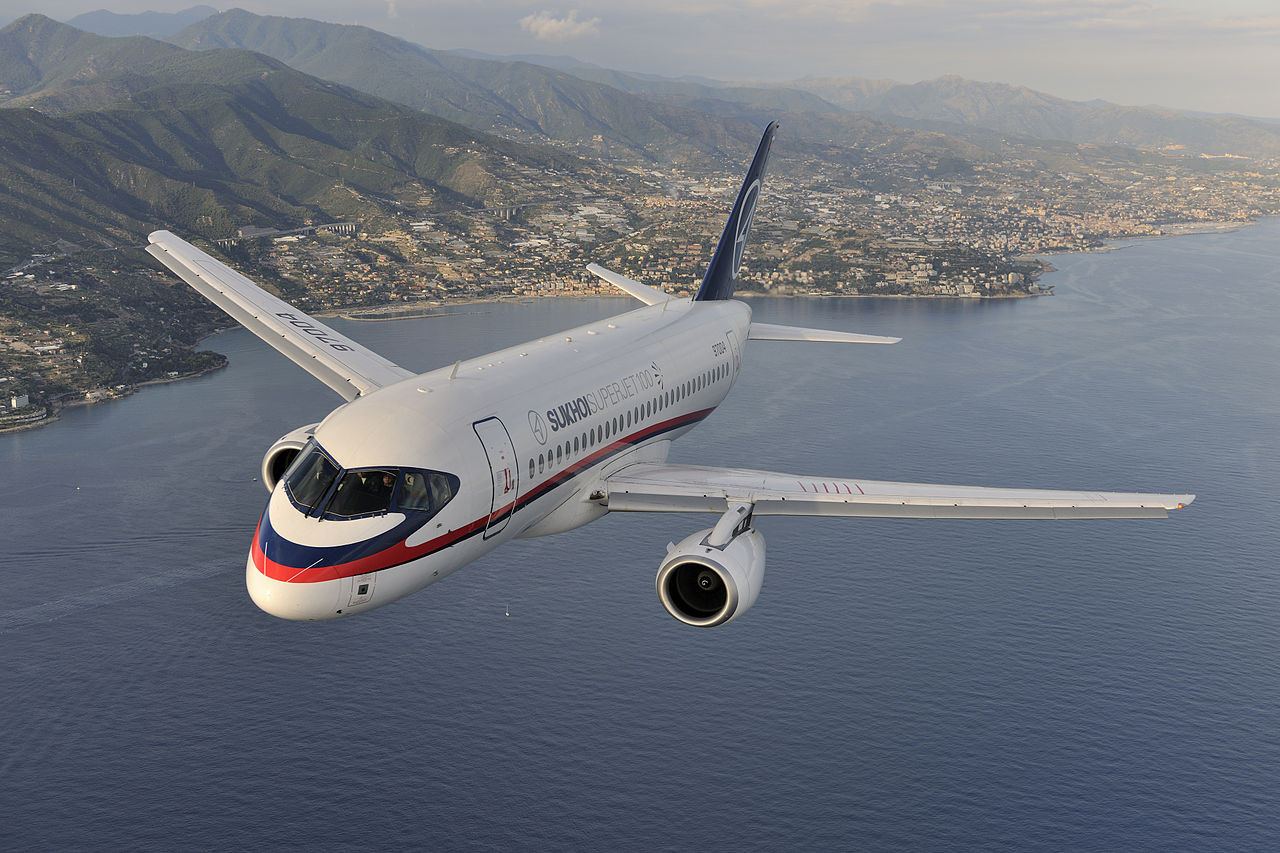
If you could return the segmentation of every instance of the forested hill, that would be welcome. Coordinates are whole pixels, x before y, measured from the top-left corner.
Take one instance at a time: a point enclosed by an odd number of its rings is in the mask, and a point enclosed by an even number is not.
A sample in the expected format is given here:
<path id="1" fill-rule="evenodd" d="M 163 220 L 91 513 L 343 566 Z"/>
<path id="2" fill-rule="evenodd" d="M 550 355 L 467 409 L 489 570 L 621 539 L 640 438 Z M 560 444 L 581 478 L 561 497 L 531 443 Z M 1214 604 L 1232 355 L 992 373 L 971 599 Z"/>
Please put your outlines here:
<path id="1" fill-rule="evenodd" d="M 294 226 L 315 220 L 370 217 L 368 197 L 428 191 L 469 207 L 510 201 L 517 188 L 537 185 L 539 171 L 586 167 L 574 157 L 493 137 L 340 85 L 311 77 L 268 57 L 241 50 L 187 51 L 147 39 L 104 39 L 31 15 L 0 31 L 5 56 L 32 56 L 24 69 L 11 61 L 1 77 L 11 89 L 25 79 L 24 93 L 0 110 L 0 183 L 10 190 L 0 198 L 0 254 L 13 258 L 58 239 L 137 243 L 158 223 L 211 237 L 227 237 L 238 223 L 262 221 Z M 71 78 L 63 70 L 92 63 L 100 72 Z M 107 104 L 101 109 L 80 109 L 86 90 Z M 33 105 L 56 115 L 14 105 Z"/>
<path id="2" fill-rule="evenodd" d="M 446 51 L 431 50 L 369 28 L 282 17 L 262 16 L 236 9 L 198 21 L 169 40 L 188 49 L 244 48 L 268 55 L 309 74 L 338 82 L 482 130 L 516 136 L 526 140 L 571 142 L 597 154 L 668 160 L 735 149 L 758 140 L 759 130 L 753 125 L 653 101 L 614 88 L 531 63 L 487 61 Z"/>

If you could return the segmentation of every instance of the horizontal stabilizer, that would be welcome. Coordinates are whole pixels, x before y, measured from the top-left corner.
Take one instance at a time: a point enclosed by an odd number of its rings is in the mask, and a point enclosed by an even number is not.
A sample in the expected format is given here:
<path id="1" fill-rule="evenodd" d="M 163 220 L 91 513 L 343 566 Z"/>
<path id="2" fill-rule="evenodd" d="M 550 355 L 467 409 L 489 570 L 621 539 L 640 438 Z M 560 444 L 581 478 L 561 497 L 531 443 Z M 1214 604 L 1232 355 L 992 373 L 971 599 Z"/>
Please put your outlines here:
<path id="1" fill-rule="evenodd" d="M 587 265 L 587 270 L 595 275 L 648 305 L 653 305 L 668 301 L 672 298 L 667 292 L 651 287 L 607 269 L 595 263 Z"/>
<path id="2" fill-rule="evenodd" d="M 150 235 L 147 251 L 194 289 L 246 328 L 348 400 L 390 384 L 415 375 L 263 290 L 249 279 L 168 231 L 156 231 Z"/>
<path id="3" fill-rule="evenodd" d="M 825 342 L 850 343 L 892 344 L 899 342 L 902 338 L 871 335 L 764 323 L 752 322 L 748 338 L 756 340 Z"/>

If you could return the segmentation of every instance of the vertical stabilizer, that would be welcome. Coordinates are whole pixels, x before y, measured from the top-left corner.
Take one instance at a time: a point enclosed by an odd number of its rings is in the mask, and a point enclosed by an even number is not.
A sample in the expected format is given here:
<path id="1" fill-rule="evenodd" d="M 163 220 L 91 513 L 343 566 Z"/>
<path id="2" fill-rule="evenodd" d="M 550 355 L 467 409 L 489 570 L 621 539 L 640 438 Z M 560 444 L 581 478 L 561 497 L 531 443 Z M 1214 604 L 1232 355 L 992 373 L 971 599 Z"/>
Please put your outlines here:
<path id="1" fill-rule="evenodd" d="M 699 301 L 725 300 L 732 297 L 736 284 L 736 279 L 757 204 L 766 164 L 778 126 L 776 121 L 769 124 L 765 131 L 710 264 L 694 300 Z"/>

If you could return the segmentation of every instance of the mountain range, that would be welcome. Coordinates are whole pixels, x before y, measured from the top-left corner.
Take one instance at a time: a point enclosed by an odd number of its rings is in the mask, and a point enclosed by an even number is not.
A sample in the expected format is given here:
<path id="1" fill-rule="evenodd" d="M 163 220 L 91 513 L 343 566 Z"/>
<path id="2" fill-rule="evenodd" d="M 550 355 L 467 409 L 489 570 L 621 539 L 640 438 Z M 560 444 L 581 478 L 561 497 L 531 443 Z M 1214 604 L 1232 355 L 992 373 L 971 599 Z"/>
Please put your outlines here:
<path id="1" fill-rule="evenodd" d="M 607 155 L 612 145 L 624 145 L 629 155 L 665 156 L 658 151 L 678 150 L 683 157 L 747 143 L 763 120 L 783 114 L 794 131 L 815 141 L 860 124 L 841 120 L 850 114 L 877 119 L 876 133 L 917 129 L 965 136 L 982 147 L 993 133 L 1017 138 L 1160 149 L 1181 146 L 1191 153 L 1280 156 L 1280 126 L 1233 116 L 1203 116 L 1158 109 L 1071 101 L 1010 84 L 977 82 L 949 76 L 913 84 L 857 78 L 808 78 L 793 82 L 736 84 L 674 79 L 616 71 L 554 57 L 501 61 L 467 52 L 431 50 L 368 28 L 258 15 L 236 9 L 199 20 L 170 38 L 170 42 L 191 49 L 238 47 L 266 54 L 309 74 L 336 81 L 486 131 L 595 146 L 595 153 Z M 729 124 L 707 121 L 707 115 L 718 116 Z"/>
<path id="2" fill-rule="evenodd" d="M 713 242 L 718 224 L 707 214 L 769 121 L 781 118 L 787 137 L 770 164 L 777 237 L 812 243 L 804 262 L 819 270 L 848 264 L 822 243 L 833 219 L 873 241 L 891 229 L 964 241 L 973 228 L 1000 246 L 1037 239 L 1048 217 L 1072 246 L 1089 237 L 1089 216 L 1114 217 L 1121 234 L 1132 224 L 1268 213 L 1270 165 L 1201 158 L 1198 153 L 1280 157 L 1280 126 L 1245 119 L 1071 102 L 1016 87 L 946 78 L 913 85 L 858 79 L 726 83 L 625 73 L 544 56 L 512 61 L 425 48 L 371 29 L 197 7 L 172 17 L 85 15 L 80 23 L 122 35 L 107 37 L 32 14 L 0 29 L 0 265 L 23 279 L 0 290 L 4 318 L 33 334 L 63 324 L 90 340 L 79 380 L 26 377 L 41 394 L 78 393 L 96 383 L 125 381 L 137 347 L 190 354 L 190 342 L 214 323 L 156 274 L 141 251 L 74 251 L 137 246 L 158 226 L 214 241 L 253 225 L 292 229 L 345 219 L 383 240 L 356 240 L 361 265 L 399 271 L 420 249 L 430 260 L 413 275 L 461 278 L 452 261 L 471 264 L 469 238 L 480 233 L 499 244 L 533 224 L 557 253 L 545 270 L 519 260 L 520 276 L 562 275 L 586 253 L 559 210 L 595 197 L 633 203 L 589 250 L 626 263 L 649 263 L 628 235 L 655 214 L 671 224 L 662 242 L 680 246 L 685 263 L 696 268 L 697 241 Z M 311 279 L 259 270 L 268 286 L 308 299 Z M 249 270 L 266 243 L 229 248 Z M 971 248 L 976 264 L 996 267 L 998 249 Z M 47 283 L 71 274 L 84 279 L 77 293 Z M 416 218 L 433 238 L 401 243 Z M 553 205 L 544 221 L 516 211 Z M 1174 186 L 1199 208 L 1189 209 L 1167 194 Z M 1258 182 L 1236 180 L 1246 167 Z M 162 371 L 191 369 L 191 359 Z"/>
<path id="3" fill-rule="evenodd" d="M 1195 115 L 1166 109 L 1124 106 L 1103 102 L 1074 102 L 1019 86 L 971 81 L 953 75 L 912 84 L 854 78 L 827 79 L 807 78 L 790 84 L 848 110 L 952 132 L 959 126 L 971 126 L 1032 139 L 1153 148 L 1183 147 L 1195 153 L 1270 157 L 1280 153 L 1280 128 L 1262 121 L 1234 116 Z"/>
<path id="4" fill-rule="evenodd" d="M 65 22 L 70 26 L 98 35 L 113 37 L 139 35 L 160 38 L 172 35 L 185 27 L 202 19 L 218 13 L 216 8 L 201 5 L 173 13 L 149 11 L 133 14 L 122 14 L 103 9 L 78 15 Z"/>
<path id="5" fill-rule="evenodd" d="M 165 41 L 139 36 L 107 38 L 31 14 L 0 30 L 0 180 L 11 191 L 0 200 L 0 216 L 13 223 L 0 238 L 12 252 L 71 228 L 121 241 L 136 240 L 161 216 L 196 233 L 224 237 L 233 224 L 260 219 L 295 223 L 353 214 L 372 195 L 391 196 L 411 184 L 467 207 L 506 203 L 538 182 L 526 169 L 593 168 L 573 154 L 623 165 L 671 163 L 718 169 L 751 148 L 765 122 L 781 116 L 790 138 L 775 167 L 783 171 L 802 161 L 840 168 L 857 164 L 866 153 L 924 162 L 930 174 L 942 174 L 937 163 L 999 163 L 1015 155 L 1051 170 L 1070 168 L 1080 143 L 1128 146 L 1113 159 L 1135 156 L 1134 148 L 1169 149 L 1186 153 L 1280 156 L 1280 126 L 1242 119 L 1066 101 L 1023 88 L 946 78 L 912 85 L 865 79 L 810 79 L 784 85 L 665 79 L 561 61 L 562 68 L 431 50 L 365 27 L 196 8 L 191 23 Z"/>
<path id="6" fill-rule="evenodd" d="M 367 219 L 379 208 L 369 198 L 428 192 L 465 208 L 509 201 L 514 187 L 527 187 L 541 171 L 582 168 L 575 157 L 478 133 L 454 123 L 295 70 L 269 57 L 240 50 L 190 51 L 146 38 L 101 38 L 33 14 L 0 31 L 0 87 L 12 95 L 0 113 L 0 218 L 7 224 L 0 236 L 0 252 L 19 257 L 27 246 L 48 244 L 59 237 L 104 242 L 136 243 L 159 222 L 211 237 L 228 236 L 238 223 L 261 222 L 301 224 L 347 217 Z"/>
<path id="7" fill-rule="evenodd" d="M 191 50 L 230 48 L 251 50 L 274 58 L 305 73 L 336 82 L 484 131 L 537 142 L 573 142 L 577 151 L 607 157 L 679 159 L 724 149 L 737 150 L 759 136 L 757 127 L 711 119 L 699 113 L 660 104 L 553 69 L 521 62 L 493 62 L 446 51 L 430 50 L 368 28 L 254 14 L 236 9 L 198 21 L 170 38 L 172 43 Z"/>

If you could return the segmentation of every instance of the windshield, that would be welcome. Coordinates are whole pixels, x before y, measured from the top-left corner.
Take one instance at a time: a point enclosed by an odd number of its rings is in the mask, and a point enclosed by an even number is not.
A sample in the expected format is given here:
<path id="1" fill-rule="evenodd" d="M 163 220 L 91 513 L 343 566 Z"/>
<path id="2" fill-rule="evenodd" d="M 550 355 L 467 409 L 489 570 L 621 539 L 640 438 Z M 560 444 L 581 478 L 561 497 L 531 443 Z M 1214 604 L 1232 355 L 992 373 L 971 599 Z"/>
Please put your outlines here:
<path id="1" fill-rule="evenodd" d="M 288 497 L 297 508 L 307 515 L 321 510 L 321 517 L 330 520 L 345 520 L 385 514 L 393 510 L 428 518 L 445 506 L 457 493 L 461 481 L 454 475 L 436 471 L 387 467 L 341 470 L 313 439 L 301 451 L 282 479 Z"/>
<path id="2" fill-rule="evenodd" d="M 346 472 L 342 477 L 337 489 L 326 510 L 326 517 L 349 518 L 387 512 L 390 507 L 391 499 L 397 478 L 396 473 L 389 469 L 364 469 Z"/>
<path id="3" fill-rule="evenodd" d="M 305 512 L 317 507 L 329 491 L 340 470 L 311 439 L 283 477 L 287 493 L 293 503 Z"/>

